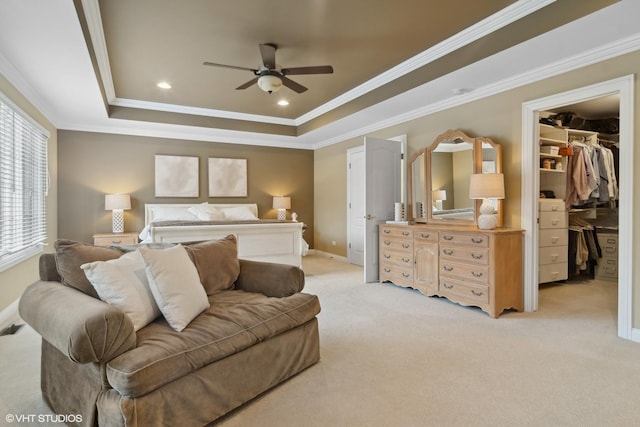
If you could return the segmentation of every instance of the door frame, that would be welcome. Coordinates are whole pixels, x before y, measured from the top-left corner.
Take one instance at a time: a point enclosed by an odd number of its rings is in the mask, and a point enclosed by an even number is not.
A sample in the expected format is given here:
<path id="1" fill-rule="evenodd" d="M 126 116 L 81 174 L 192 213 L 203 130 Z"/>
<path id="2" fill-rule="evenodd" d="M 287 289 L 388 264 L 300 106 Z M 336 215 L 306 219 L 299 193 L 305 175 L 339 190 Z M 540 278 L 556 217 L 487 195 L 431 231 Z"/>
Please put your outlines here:
<path id="1" fill-rule="evenodd" d="M 524 302 L 525 312 L 538 311 L 538 232 L 537 228 L 539 185 L 539 145 L 537 141 L 539 112 L 618 93 L 620 97 L 620 121 L 619 206 L 618 311 L 618 337 L 640 341 L 639 333 L 634 337 L 632 320 L 633 286 L 633 210 L 634 158 L 634 75 L 628 75 L 623 77 L 568 91 L 523 103 L 522 110 L 521 203 L 522 226 L 525 230 L 524 261 Z"/>
<path id="2" fill-rule="evenodd" d="M 364 144 L 359 146 L 347 149 L 347 228 L 347 262 L 364 267 L 364 260 L 366 249 L 364 246 L 364 230 L 362 235 L 363 255 L 362 264 L 354 262 L 352 252 L 351 244 L 354 239 L 352 232 L 352 205 L 354 198 L 352 191 L 351 163 L 352 157 L 361 152 L 364 159 Z M 364 193 L 362 196 L 362 209 L 364 212 Z M 364 188 L 364 175 L 361 180 Z"/>

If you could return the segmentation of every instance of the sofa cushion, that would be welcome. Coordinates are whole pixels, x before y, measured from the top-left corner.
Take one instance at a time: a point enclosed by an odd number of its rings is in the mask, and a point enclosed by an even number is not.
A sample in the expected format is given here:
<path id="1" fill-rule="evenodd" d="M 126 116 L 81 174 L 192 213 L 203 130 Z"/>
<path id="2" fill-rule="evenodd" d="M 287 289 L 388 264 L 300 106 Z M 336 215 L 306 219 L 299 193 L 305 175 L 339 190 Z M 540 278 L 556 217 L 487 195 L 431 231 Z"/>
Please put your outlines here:
<path id="1" fill-rule="evenodd" d="M 250 293 L 238 290 L 221 291 L 209 298 L 211 306 L 194 320 L 180 334 L 173 331 L 161 317 L 137 332 L 137 347 L 110 361 L 107 366 L 107 378 L 112 387 L 125 396 L 134 397 L 141 396 L 163 385 L 197 370 L 202 367 L 305 323 L 315 317 L 320 311 L 319 299 L 314 295 L 299 293 L 283 298 L 275 298 L 256 293 Z"/>
<path id="2" fill-rule="evenodd" d="M 98 294 L 87 278 L 80 266 L 83 264 L 98 261 L 103 261 L 118 258 L 122 255 L 122 251 L 115 249 L 91 245 L 83 242 L 61 239 L 54 242 L 56 266 L 63 284 L 77 289 L 86 294 L 95 298 L 99 298 Z"/>
<path id="3" fill-rule="evenodd" d="M 209 306 L 206 294 L 202 286 L 195 266 L 191 261 L 181 243 L 169 248 L 156 250 L 143 247 L 138 248 L 145 264 L 145 269 L 151 292 L 161 312 L 171 327 L 180 333 L 194 318 Z"/>
<path id="4" fill-rule="evenodd" d="M 91 263 L 82 264 L 81 266 L 90 282 L 95 289 L 100 299 L 120 309 L 128 315 L 132 321 L 136 331 L 148 324 L 160 315 L 160 311 L 149 288 L 149 285 L 145 270 L 145 263 L 139 251 L 126 253 L 119 258 L 106 261 L 95 261 Z"/>
<path id="5" fill-rule="evenodd" d="M 205 289 L 207 295 L 211 295 L 222 290 L 232 289 L 240 273 L 240 266 L 237 254 L 237 248 L 236 237 L 232 234 L 222 239 L 195 243 L 184 245 L 197 269 L 201 282 Z"/>

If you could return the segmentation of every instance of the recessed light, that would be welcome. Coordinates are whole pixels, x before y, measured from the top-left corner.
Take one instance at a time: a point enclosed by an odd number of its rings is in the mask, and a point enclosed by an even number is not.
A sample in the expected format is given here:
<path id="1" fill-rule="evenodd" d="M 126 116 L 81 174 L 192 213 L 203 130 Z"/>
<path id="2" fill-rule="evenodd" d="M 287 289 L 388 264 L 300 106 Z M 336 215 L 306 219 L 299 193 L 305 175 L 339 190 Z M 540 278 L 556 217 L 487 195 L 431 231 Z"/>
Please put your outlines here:
<path id="1" fill-rule="evenodd" d="M 162 81 L 164 82 L 159 82 L 157 85 L 157 87 L 164 89 L 170 89 L 173 87 L 168 82 Z"/>
<path id="2" fill-rule="evenodd" d="M 281 106 L 288 106 L 289 104 L 289 102 L 287 100 L 283 99 L 280 100 L 276 103 Z"/>
<path id="3" fill-rule="evenodd" d="M 456 95 L 460 95 L 465 94 L 471 91 L 471 89 L 465 88 L 454 88 L 452 91 L 452 93 Z"/>

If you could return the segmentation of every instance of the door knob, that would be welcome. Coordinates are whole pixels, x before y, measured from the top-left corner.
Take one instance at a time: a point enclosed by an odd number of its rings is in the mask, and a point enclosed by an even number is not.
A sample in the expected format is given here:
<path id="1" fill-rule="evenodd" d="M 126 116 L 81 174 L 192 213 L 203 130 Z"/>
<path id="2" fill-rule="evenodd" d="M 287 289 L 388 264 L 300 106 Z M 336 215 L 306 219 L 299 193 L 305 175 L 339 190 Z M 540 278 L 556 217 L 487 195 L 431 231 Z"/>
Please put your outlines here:
<path id="1" fill-rule="evenodd" d="M 375 216 L 368 214 L 364 217 L 364 218 L 368 220 L 371 220 L 375 218 Z"/>

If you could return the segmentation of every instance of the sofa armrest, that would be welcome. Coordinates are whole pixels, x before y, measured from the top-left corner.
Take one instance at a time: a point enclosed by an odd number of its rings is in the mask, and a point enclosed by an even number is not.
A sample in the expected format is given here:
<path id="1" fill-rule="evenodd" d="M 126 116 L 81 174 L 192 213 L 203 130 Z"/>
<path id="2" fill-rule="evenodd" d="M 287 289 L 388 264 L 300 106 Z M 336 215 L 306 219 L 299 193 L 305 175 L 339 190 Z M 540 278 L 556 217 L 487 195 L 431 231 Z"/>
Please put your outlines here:
<path id="1" fill-rule="evenodd" d="M 136 343 L 136 334 L 131 320 L 124 312 L 100 300 L 84 294 L 72 288 L 53 281 L 38 281 L 28 287 L 19 301 L 19 315 L 47 341 L 73 361 L 79 363 L 106 362 L 134 347 Z"/>
<path id="2" fill-rule="evenodd" d="M 272 297 L 284 297 L 303 291 L 305 278 L 304 273 L 300 268 L 290 265 L 240 259 L 240 273 L 238 278 L 235 283 L 235 288 L 249 292 L 257 292 Z"/>

